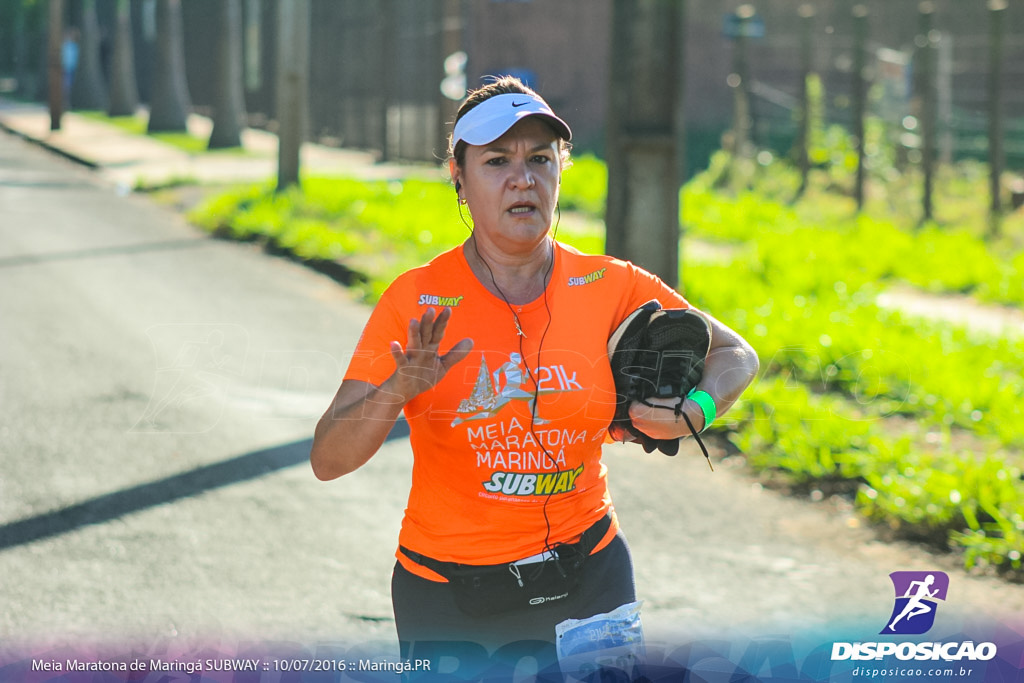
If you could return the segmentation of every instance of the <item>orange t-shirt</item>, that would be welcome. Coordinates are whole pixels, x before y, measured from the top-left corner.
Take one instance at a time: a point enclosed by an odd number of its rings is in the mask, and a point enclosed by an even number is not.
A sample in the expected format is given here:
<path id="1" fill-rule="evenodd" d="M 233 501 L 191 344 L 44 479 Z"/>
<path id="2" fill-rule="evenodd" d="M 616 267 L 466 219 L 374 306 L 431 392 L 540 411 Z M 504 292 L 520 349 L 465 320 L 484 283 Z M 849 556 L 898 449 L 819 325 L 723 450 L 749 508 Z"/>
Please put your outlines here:
<path id="1" fill-rule="evenodd" d="M 468 266 L 461 246 L 441 254 L 428 264 L 404 273 L 391 284 L 374 310 L 358 344 L 345 378 L 381 385 L 396 369 L 388 347 L 394 339 L 406 346 L 408 322 L 433 308 L 451 307 L 452 313 L 440 350 L 442 354 L 464 337 L 473 338 L 474 346 L 468 357 L 453 368 L 433 389 L 414 398 L 405 407 L 414 459 L 411 490 L 399 538 L 400 545 L 434 559 L 467 564 L 495 564 L 524 558 L 542 552 L 546 543 L 571 542 L 612 509 L 601 452 L 616 401 L 606 342 L 619 323 L 641 304 L 657 298 L 665 308 L 688 307 L 686 300 L 654 276 L 632 264 L 606 256 L 584 254 L 556 242 L 552 276 L 545 295 L 528 304 L 513 306 L 525 336 L 518 335 L 511 306 L 485 289 Z M 397 553 L 404 566 L 422 576 L 440 578 Z M 536 418 L 531 420 L 536 395 Z"/>

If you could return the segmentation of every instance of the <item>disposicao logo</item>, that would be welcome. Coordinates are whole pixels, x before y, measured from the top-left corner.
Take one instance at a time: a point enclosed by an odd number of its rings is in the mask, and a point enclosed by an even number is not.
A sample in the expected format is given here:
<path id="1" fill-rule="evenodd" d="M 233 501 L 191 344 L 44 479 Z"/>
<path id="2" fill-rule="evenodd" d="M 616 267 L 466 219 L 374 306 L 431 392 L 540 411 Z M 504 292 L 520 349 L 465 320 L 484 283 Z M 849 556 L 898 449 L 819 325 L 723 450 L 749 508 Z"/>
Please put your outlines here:
<path id="1" fill-rule="evenodd" d="M 939 601 L 946 601 L 949 585 L 949 576 L 942 571 L 898 571 L 890 574 L 895 593 L 894 607 L 880 635 L 919 635 L 928 632 L 934 624 Z M 881 660 L 887 657 L 894 657 L 899 660 L 936 661 L 985 661 L 993 659 L 997 653 L 997 646 L 992 642 L 952 641 L 944 642 L 833 642 L 831 661 L 852 660 Z"/>
<path id="2" fill-rule="evenodd" d="M 945 601 L 949 586 L 948 575 L 940 571 L 898 571 L 890 574 L 895 591 L 895 602 L 893 610 L 885 627 L 880 633 L 885 634 L 917 635 L 927 633 L 933 626 L 939 601 Z"/>

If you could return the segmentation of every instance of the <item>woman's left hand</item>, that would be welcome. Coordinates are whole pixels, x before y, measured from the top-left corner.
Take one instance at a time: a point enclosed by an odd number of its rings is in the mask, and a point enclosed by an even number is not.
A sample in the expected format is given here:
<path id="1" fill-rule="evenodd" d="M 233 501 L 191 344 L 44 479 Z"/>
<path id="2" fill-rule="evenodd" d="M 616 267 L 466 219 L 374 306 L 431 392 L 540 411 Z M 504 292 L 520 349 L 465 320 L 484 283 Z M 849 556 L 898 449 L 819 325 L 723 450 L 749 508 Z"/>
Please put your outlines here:
<path id="1" fill-rule="evenodd" d="M 654 439 L 664 440 L 692 436 L 690 429 L 682 415 L 677 415 L 675 408 L 680 399 L 676 398 L 661 399 L 652 397 L 648 402 L 662 407 L 652 407 L 635 400 L 631 405 L 629 411 L 633 426 Z M 699 433 L 704 428 L 705 418 L 700 406 L 693 401 L 684 399 L 682 410 L 690 420 L 695 430 Z"/>

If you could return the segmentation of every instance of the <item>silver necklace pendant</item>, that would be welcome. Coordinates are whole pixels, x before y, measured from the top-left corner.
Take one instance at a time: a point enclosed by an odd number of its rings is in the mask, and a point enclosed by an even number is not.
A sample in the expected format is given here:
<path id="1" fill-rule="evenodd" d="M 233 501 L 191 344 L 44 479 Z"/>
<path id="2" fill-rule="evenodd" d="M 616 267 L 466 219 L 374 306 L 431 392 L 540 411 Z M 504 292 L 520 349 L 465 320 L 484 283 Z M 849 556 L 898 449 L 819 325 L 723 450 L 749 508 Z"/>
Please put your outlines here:
<path id="1" fill-rule="evenodd" d="M 522 329 L 520 321 L 517 315 L 513 312 L 514 323 L 516 328 L 517 334 L 522 337 L 526 339 L 526 336 Z"/>

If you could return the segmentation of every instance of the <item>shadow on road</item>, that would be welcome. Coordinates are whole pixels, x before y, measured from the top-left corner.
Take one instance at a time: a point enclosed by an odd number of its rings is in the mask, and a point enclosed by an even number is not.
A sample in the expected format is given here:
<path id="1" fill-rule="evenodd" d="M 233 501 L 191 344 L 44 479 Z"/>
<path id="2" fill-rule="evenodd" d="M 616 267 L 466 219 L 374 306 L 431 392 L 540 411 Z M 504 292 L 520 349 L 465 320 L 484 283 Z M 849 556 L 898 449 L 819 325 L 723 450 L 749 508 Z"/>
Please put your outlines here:
<path id="1" fill-rule="evenodd" d="M 211 244 L 210 240 L 203 238 L 153 242 L 130 245 L 121 245 L 79 250 L 0 257 L 0 268 L 30 265 L 46 262 L 65 260 L 76 260 L 110 256 L 115 256 L 181 249 L 197 248 Z"/>
<path id="2" fill-rule="evenodd" d="M 312 439 L 306 439 L 254 452 L 155 481 L 96 497 L 80 503 L 22 520 L 0 526 L 0 551 L 9 548 L 67 533 L 88 525 L 99 524 L 133 513 L 230 485 L 257 478 L 285 468 L 308 462 Z M 391 440 L 408 437 L 409 432 L 407 422 L 399 420 L 387 438 Z"/>

